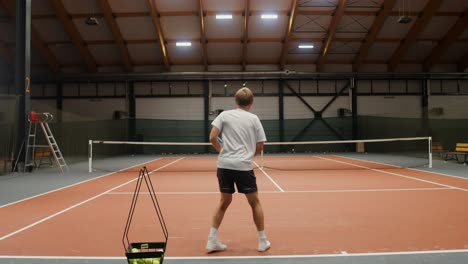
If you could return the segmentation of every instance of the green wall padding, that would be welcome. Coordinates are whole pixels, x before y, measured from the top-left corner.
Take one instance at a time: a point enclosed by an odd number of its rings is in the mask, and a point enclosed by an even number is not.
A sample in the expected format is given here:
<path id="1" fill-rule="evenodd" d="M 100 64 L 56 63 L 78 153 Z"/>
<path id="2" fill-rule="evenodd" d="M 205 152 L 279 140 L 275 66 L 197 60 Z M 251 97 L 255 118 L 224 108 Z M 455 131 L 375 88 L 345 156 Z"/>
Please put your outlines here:
<path id="1" fill-rule="evenodd" d="M 52 123 L 51 128 L 56 137 L 64 156 L 81 156 L 86 157 L 88 149 L 88 139 L 105 140 L 128 141 L 133 140 L 155 142 L 204 142 L 207 135 L 205 131 L 211 129 L 205 127 L 204 121 L 180 120 L 135 120 L 135 138 L 130 138 L 129 120 L 107 120 L 105 121 L 69 122 L 60 124 Z M 432 136 L 435 141 L 442 142 L 447 149 L 452 149 L 457 142 L 468 142 L 468 120 L 431 120 L 426 126 L 421 119 L 401 118 L 371 117 L 360 116 L 358 120 L 359 130 L 359 139 L 371 139 L 409 137 Z M 341 118 L 326 118 L 322 121 L 318 120 L 312 122 L 308 119 L 284 120 L 284 141 L 315 141 L 352 139 L 352 120 L 349 116 Z M 206 152 L 206 147 L 166 147 L 158 149 L 149 147 L 107 146 L 99 145 L 94 151 L 100 154 L 111 154 L 128 152 L 137 153 L 152 153 L 163 152 L 167 153 L 190 152 L 197 153 Z M 262 122 L 269 142 L 275 142 L 280 141 L 279 120 L 263 120 Z"/>

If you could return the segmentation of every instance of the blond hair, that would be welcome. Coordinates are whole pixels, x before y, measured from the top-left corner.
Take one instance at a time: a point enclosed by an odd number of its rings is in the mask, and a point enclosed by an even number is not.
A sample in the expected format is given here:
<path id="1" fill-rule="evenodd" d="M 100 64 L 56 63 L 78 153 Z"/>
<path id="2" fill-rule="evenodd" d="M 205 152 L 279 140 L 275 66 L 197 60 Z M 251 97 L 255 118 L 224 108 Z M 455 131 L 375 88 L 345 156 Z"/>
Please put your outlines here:
<path id="1" fill-rule="evenodd" d="M 253 103 L 253 100 L 254 96 L 252 92 L 249 88 L 245 87 L 244 87 L 240 89 L 235 93 L 235 100 L 237 105 L 245 107 Z"/>

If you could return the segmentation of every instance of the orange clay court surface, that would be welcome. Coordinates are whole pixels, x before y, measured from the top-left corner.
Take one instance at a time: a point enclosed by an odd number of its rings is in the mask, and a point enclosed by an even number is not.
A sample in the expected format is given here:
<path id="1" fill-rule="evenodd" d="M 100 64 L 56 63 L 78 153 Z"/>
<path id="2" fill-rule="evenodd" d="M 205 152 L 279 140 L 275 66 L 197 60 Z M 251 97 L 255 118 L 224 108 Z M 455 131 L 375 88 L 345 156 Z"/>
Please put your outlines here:
<path id="1" fill-rule="evenodd" d="M 243 195 L 236 194 L 220 228 L 219 237 L 228 247 L 227 251 L 208 255 L 213 256 L 296 255 L 461 250 L 468 250 L 468 181 L 464 179 L 408 169 L 385 168 L 371 169 L 376 164 L 335 156 L 291 158 L 293 157 L 272 158 L 275 164 L 298 162 L 316 162 L 334 170 L 275 170 L 267 168 L 255 170 L 261 200 L 265 215 L 266 233 L 272 243 L 272 248 L 264 253 L 257 252 L 257 235 L 249 207 Z M 134 191 L 138 170 L 133 169 L 111 174 L 15 203 L 0 207 L 0 256 L 41 256 L 124 257 L 122 237 Z M 204 250 L 212 215 L 219 198 L 215 169 L 217 157 L 175 157 L 156 160 L 145 164 L 150 174 L 169 233 L 166 257 L 207 256 Z M 144 185 L 129 233 L 130 242 L 149 241 L 162 241 L 161 228 Z M 196 171 L 200 165 L 213 167 L 213 172 Z M 184 171 L 193 167 L 195 171 Z"/>

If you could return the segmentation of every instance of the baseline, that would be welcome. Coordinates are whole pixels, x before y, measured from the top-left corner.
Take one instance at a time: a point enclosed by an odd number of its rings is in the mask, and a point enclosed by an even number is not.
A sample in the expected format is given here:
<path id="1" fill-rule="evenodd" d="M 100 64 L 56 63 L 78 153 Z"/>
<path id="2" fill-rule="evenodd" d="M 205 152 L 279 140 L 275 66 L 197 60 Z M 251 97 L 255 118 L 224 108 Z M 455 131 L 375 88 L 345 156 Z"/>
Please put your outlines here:
<path id="1" fill-rule="evenodd" d="M 442 254 L 461 253 L 468 253 L 468 249 L 454 249 L 452 250 L 444 250 L 422 251 L 409 251 L 364 253 L 347 253 L 343 252 L 340 254 L 327 254 L 305 255 L 276 255 L 254 256 L 210 256 L 172 257 L 168 256 L 163 259 L 168 260 L 219 260 L 252 259 L 272 259 L 279 258 L 281 259 L 290 258 L 294 259 L 299 258 L 320 258 L 327 257 L 334 258 L 351 257 L 374 256 L 410 255 Z M 95 260 L 126 260 L 126 257 L 115 257 L 111 256 L 105 257 L 73 256 L 14 256 L 2 255 L 0 259 L 52 259 Z"/>

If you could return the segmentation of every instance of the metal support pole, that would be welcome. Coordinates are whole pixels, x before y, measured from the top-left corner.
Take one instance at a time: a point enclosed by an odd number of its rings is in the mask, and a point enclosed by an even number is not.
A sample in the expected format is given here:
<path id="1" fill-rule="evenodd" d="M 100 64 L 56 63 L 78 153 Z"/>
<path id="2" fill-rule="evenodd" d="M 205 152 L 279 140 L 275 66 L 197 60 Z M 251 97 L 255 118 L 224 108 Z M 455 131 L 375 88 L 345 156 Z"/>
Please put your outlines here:
<path id="1" fill-rule="evenodd" d="M 136 100 L 135 95 L 134 82 L 129 82 L 128 85 L 128 92 L 127 96 L 128 100 L 128 105 L 129 109 L 128 110 L 129 116 L 128 121 L 129 119 L 129 138 L 134 141 L 136 141 Z"/>
<path id="2" fill-rule="evenodd" d="M 358 115 L 357 98 L 357 89 L 356 82 L 355 78 L 351 78 L 350 83 L 351 81 L 351 91 L 352 117 L 352 135 L 353 139 L 358 139 L 359 137 Z"/>
<path id="3" fill-rule="evenodd" d="M 31 26 L 31 0 L 16 0 L 16 60 L 15 75 L 16 93 L 19 98 L 17 127 L 17 136 L 15 156 L 18 157 L 17 162 L 24 164 L 25 160 L 25 151 L 21 151 L 21 147 L 26 138 L 27 125 L 28 121 L 27 117 L 30 111 L 30 70 Z"/>
<path id="4" fill-rule="evenodd" d="M 204 140 L 205 142 L 209 142 L 210 127 L 210 120 L 209 120 L 211 100 L 211 82 L 209 81 L 204 81 L 203 86 L 203 90 L 204 110 Z M 209 147 L 205 147 L 205 152 L 209 152 Z"/>
<path id="5" fill-rule="evenodd" d="M 429 103 L 430 83 L 430 79 L 427 79 L 423 82 L 421 103 L 422 111 L 422 135 L 425 136 L 429 135 Z"/>
<path id="6" fill-rule="evenodd" d="M 279 112 L 279 140 L 280 142 L 284 142 L 285 141 L 284 128 L 284 86 L 282 81 L 279 81 L 278 84 L 278 88 Z"/>
<path id="7" fill-rule="evenodd" d="M 429 137 L 428 142 L 428 146 L 429 158 L 429 162 L 428 167 L 431 168 L 432 168 L 432 164 L 433 166 L 432 161 L 432 137 Z"/>
<path id="8" fill-rule="evenodd" d="M 63 114 L 62 116 L 63 108 L 63 84 L 59 82 L 56 85 L 56 106 L 57 108 L 56 119 L 59 124 L 63 123 L 62 122 Z"/>
<path id="9" fill-rule="evenodd" d="M 89 140 L 88 151 L 88 161 L 89 165 L 88 172 L 91 173 L 92 173 L 92 159 L 93 153 L 92 155 L 93 151 L 93 144 L 92 140 Z"/>

